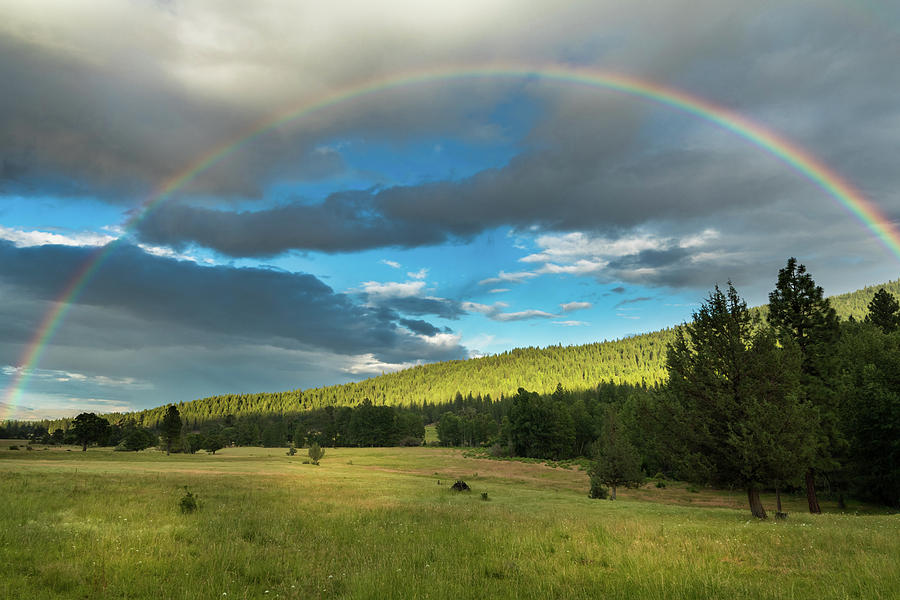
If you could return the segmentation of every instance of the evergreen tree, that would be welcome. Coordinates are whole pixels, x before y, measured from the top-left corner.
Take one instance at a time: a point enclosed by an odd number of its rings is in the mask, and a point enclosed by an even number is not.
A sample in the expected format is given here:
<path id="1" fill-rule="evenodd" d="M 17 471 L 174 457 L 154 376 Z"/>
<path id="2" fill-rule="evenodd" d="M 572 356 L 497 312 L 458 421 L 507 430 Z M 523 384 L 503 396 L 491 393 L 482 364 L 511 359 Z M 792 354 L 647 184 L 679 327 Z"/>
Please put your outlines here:
<path id="1" fill-rule="evenodd" d="M 675 343 L 668 348 L 667 365 L 669 373 L 668 410 L 672 430 L 677 433 L 682 473 L 694 481 L 728 486 L 739 485 L 746 488 L 751 511 L 756 518 L 767 518 L 758 494 L 762 485 L 800 474 L 796 463 L 810 454 L 812 445 L 809 423 L 815 423 L 815 411 L 799 397 L 800 352 L 792 341 L 779 348 L 772 332 L 759 326 L 758 319 L 752 318 L 744 302 L 730 283 L 725 294 L 717 287 L 693 317 L 693 321 L 677 333 Z"/>
<path id="2" fill-rule="evenodd" d="M 776 287 L 769 295 L 769 308 L 768 321 L 774 328 L 780 342 L 790 340 L 798 345 L 801 351 L 802 369 L 802 389 L 807 400 L 817 406 L 822 417 L 821 421 L 822 429 L 816 433 L 819 441 L 817 454 L 807 470 L 805 476 L 809 509 L 810 513 L 820 513 L 815 487 L 815 469 L 834 470 L 837 466 L 833 460 L 834 448 L 841 443 L 833 388 L 836 381 L 835 345 L 839 337 L 839 323 L 836 315 L 821 287 L 817 286 L 803 264 L 797 264 L 796 258 L 790 257 L 785 268 L 779 271 Z"/>
<path id="3" fill-rule="evenodd" d="M 167 407 L 165 415 L 162 422 L 161 435 L 165 441 L 167 454 L 170 454 L 176 442 L 180 439 L 182 427 L 182 420 L 177 407 L 173 404 Z"/>
<path id="4" fill-rule="evenodd" d="M 633 487 L 639 485 L 643 480 L 643 475 L 640 469 L 640 458 L 636 450 L 628 440 L 616 409 L 612 406 L 607 406 L 601 437 L 594 445 L 594 459 L 588 472 L 593 487 L 596 482 L 610 487 L 610 500 L 615 500 L 617 487 L 622 486 Z"/>
<path id="5" fill-rule="evenodd" d="M 865 318 L 865 322 L 873 324 L 881 328 L 884 333 L 891 333 L 897 330 L 900 325 L 900 305 L 892 294 L 888 292 L 882 287 L 876 293 L 868 305 L 868 313 Z"/>

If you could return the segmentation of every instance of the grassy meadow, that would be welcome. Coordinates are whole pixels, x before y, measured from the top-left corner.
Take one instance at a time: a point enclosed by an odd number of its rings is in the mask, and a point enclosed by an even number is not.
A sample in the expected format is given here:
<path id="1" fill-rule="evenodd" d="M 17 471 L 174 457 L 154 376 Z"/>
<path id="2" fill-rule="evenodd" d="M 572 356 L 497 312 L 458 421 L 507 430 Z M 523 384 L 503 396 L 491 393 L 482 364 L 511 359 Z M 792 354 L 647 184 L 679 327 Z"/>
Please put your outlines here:
<path id="1" fill-rule="evenodd" d="M 433 448 L 327 449 L 320 466 L 304 464 L 305 450 L 290 458 L 280 449 L 227 448 L 214 455 L 166 455 L 160 452 L 118 453 L 103 449 L 25 447 L 24 442 L 0 441 L 0 598 L 734 598 L 900 598 L 900 517 L 853 505 L 845 515 L 826 502 L 823 515 L 806 515 L 804 498 L 785 498 L 790 517 L 786 522 L 751 520 L 743 494 L 708 490 L 688 491 L 683 483 L 621 491 L 616 502 L 587 499 L 587 477 L 581 470 L 532 463 L 466 458 L 460 450 Z M 186 485 L 200 499 L 200 510 L 185 515 L 178 508 Z M 448 489 L 457 478 L 465 479 L 474 491 L 460 494 Z M 774 511 L 774 499 L 764 495 L 765 508 Z"/>

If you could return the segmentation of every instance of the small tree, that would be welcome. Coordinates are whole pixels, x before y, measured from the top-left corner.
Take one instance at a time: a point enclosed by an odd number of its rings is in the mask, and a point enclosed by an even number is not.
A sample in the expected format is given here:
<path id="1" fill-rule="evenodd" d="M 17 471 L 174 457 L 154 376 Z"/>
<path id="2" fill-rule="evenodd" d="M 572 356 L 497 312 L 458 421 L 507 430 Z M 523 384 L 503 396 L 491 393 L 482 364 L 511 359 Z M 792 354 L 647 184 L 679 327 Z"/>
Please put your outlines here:
<path id="1" fill-rule="evenodd" d="M 190 454 L 194 454 L 198 450 L 200 450 L 203 446 L 204 439 L 202 435 L 198 433 L 189 433 L 185 438 L 186 444 L 186 448 Z"/>
<path id="2" fill-rule="evenodd" d="M 314 443 L 309 447 L 308 454 L 309 458 L 312 464 L 317 465 L 319 464 L 319 460 L 323 458 L 326 452 L 320 447 L 318 443 Z"/>
<path id="3" fill-rule="evenodd" d="M 595 459 L 589 470 L 593 491 L 598 483 L 610 487 L 610 500 L 615 500 L 617 487 L 621 486 L 634 487 L 639 486 L 643 479 L 643 475 L 640 469 L 640 458 L 637 452 L 626 436 L 615 408 L 611 406 L 607 408 L 601 437 L 594 445 L 594 453 Z"/>
<path id="4" fill-rule="evenodd" d="M 72 427 L 72 431 L 77 442 L 82 445 L 82 450 L 86 451 L 88 445 L 92 443 L 98 443 L 103 440 L 106 436 L 110 427 L 108 421 L 100 417 L 93 413 L 81 413 L 73 420 Z"/>
<path id="5" fill-rule="evenodd" d="M 900 327 L 900 305 L 894 296 L 881 287 L 875 294 L 873 298 L 868 305 L 868 313 L 865 318 L 865 323 L 871 323 L 881 328 L 885 334 L 891 333 Z"/>
<path id="6" fill-rule="evenodd" d="M 204 439 L 203 449 L 210 453 L 215 454 L 215 452 L 223 447 L 223 442 L 221 434 L 211 433 Z"/>
<path id="7" fill-rule="evenodd" d="M 180 414 L 176 406 L 173 404 L 168 406 L 162 422 L 162 430 L 161 434 L 165 440 L 167 454 L 170 454 L 176 441 L 180 439 L 182 424 Z"/>

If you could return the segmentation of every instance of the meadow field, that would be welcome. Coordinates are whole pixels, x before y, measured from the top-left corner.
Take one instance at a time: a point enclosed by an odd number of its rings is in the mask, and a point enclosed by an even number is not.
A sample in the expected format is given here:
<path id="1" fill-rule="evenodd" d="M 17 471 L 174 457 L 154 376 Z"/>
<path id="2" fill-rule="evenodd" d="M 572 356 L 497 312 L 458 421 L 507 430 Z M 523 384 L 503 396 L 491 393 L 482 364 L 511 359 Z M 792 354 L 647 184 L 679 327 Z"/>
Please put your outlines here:
<path id="1" fill-rule="evenodd" d="M 621 491 L 616 502 L 587 499 L 587 477 L 580 469 L 521 462 L 466 458 L 460 450 L 437 448 L 328 449 L 319 466 L 304 464 L 305 450 L 290 458 L 283 449 L 226 448 L 213 455 L 167 455 L 154 450 L 132 453 L 70 447 L 25 449 L 25 443 L 0 441 L 0 598 L 793 598 L 900 598 L 900 516 L 853 504 L 845 515 L 825 501 L 823 515 L 806 515 L 804 499 L 787 497 L 788 521 L 751 520 L 744 494 L 709 490 L 689 491 L 683 483 Z M 188 514 L 179 510 L 186 486 L 200 501 L 200 509 Z M 472 493 L 454 493 L 449 486 L 460 477 L 472 487 Z M 767 509 L 774 511 L 773 497 L 763 496 Z"/>

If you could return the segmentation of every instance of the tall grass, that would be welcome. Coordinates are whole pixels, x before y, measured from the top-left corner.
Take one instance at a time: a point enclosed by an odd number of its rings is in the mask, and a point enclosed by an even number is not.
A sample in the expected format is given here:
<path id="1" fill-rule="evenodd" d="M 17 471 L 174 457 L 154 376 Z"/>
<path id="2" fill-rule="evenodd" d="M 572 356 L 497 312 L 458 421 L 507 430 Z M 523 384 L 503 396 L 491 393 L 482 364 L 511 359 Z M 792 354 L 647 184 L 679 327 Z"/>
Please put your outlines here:
<path id="1" fill-rule="evenodd" d="M 538 465 L 463 458 L 458 451 L 430 448 L 330 449 L 321 466 L 304 465 L 280 449 L 225 449 L 215 455 L 169 456 L 153 452 L 126 454 L 93 449 L 86 452 L 0 450 L 0 597 L 5 598 L 616 598 L 847 598 L 900 598 L 900 517 L 793 513 L 787 522 L 752 522 L 746 510 L 647 501 L 656 488 L 636 491 L 615 502 L 588 500 L 584 473 Z M 178 507 L 186 485 L 200 499 L 200 510 L 184 515 Z M 467 480 L 474 494 L 456 494 L 448 488 L 457 477 Z M 480 492 L 489 492 L 492 502 L 480 502 Z M 700 494 L 710 504 L 715 496 Z"/>

